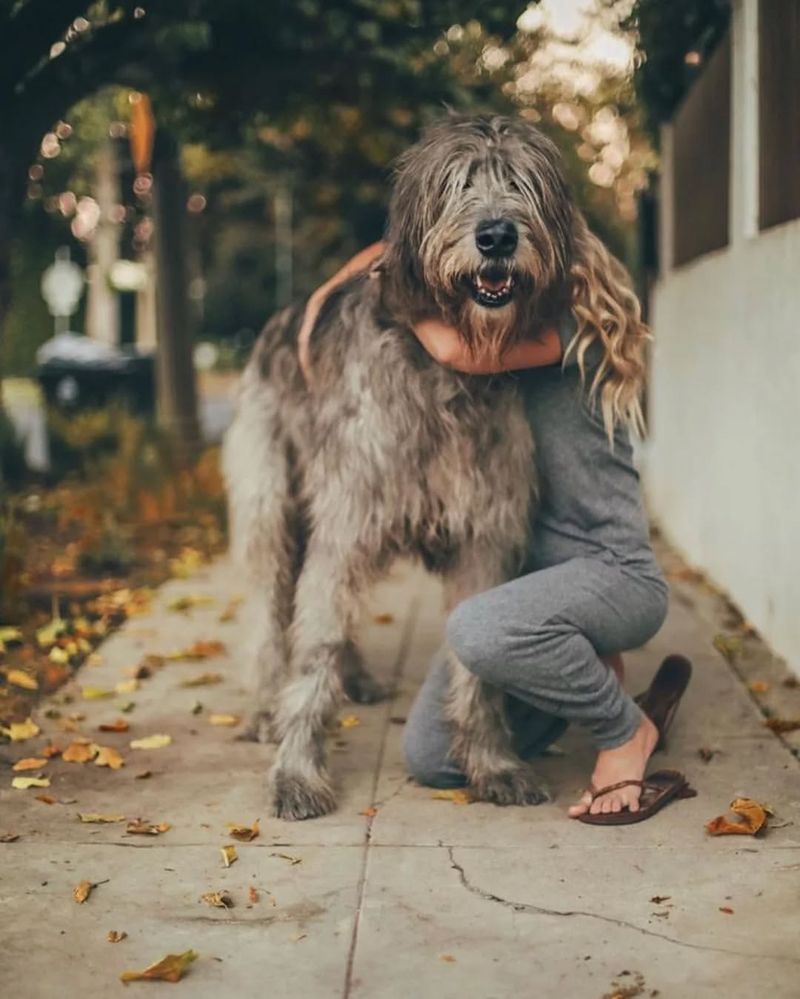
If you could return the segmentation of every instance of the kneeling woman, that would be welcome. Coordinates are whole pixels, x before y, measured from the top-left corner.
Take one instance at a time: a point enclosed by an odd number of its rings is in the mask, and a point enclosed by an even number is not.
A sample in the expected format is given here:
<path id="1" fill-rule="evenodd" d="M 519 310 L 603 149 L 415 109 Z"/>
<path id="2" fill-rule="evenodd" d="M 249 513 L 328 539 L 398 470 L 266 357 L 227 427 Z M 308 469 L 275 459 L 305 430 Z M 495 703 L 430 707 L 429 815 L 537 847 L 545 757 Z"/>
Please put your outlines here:
<path id="1" fill-rule="evenodd" d="M 648 761 L 668 725 L 689 677 L 689 664 L 678 656 L 668 658 L 647 694 L 637 703 L 623 690 L 621 652 L 638 647 L 656 635 L 666 616 L 667 587 L 651 548 L 629 433 L 641 423 L 640 398 L 645 334 L 635 298 L 625 282 L 622 269 L 591 236 L 606 274 L 619 272 L 618 286 L 605 302 L 608 321 L 601 332 L 580 315 L 580 306 L 567 312 L 561 321 L 510 347 L 499 359 L 472 353 L 454 328 L 436 320 L 419 321 L 414 330 L 425 349 L 440 363 L 472 375 L 516 371 L 535 434 L 538 472 L 542 490 L 527 573 L 514 580 L 468 599 L 453 610 L 446 627 L 449 644 L 465 667 L 509 695 L 509 716 L 520 756 L 535 755 L 561 734 L 569 721 L 587 727 L 599 751 L 589 788 L 568 814 L 587 822 L 636 821 L 675 796 L 689 793 L 683 776 L 667 770 L 644 778 Z M 464 785 L 465 777 L 449 759 L 451 728 L 446 716 L 447 668 L 444 658 L 431 669 L 408 719 L 405 744 L 408 767 L 418 781 L 438 787 Z M 307 359 L 307 342 L 321 303 L 331 287 L 378 259 L 383 246 L 379 243 L 363 252 L 312 297 L 300 335 L 300 359 Z M 573 274 L 574 282 L 593 280 L 591 274 Z"/>

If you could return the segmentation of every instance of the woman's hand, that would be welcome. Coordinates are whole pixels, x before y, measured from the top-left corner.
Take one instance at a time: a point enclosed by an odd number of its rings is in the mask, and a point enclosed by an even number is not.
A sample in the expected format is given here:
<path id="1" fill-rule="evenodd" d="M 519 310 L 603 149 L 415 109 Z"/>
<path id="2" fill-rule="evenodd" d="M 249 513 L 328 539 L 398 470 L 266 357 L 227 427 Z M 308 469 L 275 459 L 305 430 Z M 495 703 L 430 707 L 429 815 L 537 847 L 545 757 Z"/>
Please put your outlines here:
<path id="1" fill-rule="evenodd" d="M 455 328 L 435 319 L 427 319 L 414 324 L 413 329 L 426 351 L 440 364 L 468 374 L 490 374 L 556 364 L 562 359 L 562 345 L 556 327 L 548 327 L 535 339 L 525 339 L 510 346 L 499 359 L 489 357 L 486 353 L 472 354 Z"/>
<path id="2" fill-rule="evenodd" d="M 308 387 L 312 384 L 309 344 L 311 334 L 322 307 L 328 296 L 334 289 L 356 274 L 369 270 L 381 256 L 385 248 L 385 242 L 376 242 L 358 253 L 327 281 L 313 292 L 309 297 L 298 334 L 298 356 L 301 369 Z"/>

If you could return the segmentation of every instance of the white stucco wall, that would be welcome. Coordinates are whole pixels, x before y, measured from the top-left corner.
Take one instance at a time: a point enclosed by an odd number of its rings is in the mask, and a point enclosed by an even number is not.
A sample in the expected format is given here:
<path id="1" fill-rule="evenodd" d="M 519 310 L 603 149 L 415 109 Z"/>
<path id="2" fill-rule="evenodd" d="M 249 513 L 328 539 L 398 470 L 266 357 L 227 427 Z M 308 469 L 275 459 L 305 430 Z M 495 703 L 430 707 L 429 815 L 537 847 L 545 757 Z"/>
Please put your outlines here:
<path id="1" fill-rule="evenodd" d="M 689 560 L 725 589 L 772 646 L 800 673 L 800 221 L 795 221 L 732 245 L 664 276 L 656 288 L 653 305 L 654 350 L 651 377 L 651 436 L 644 453 L 644 484 L 651 510 L 669 538 Z"/>

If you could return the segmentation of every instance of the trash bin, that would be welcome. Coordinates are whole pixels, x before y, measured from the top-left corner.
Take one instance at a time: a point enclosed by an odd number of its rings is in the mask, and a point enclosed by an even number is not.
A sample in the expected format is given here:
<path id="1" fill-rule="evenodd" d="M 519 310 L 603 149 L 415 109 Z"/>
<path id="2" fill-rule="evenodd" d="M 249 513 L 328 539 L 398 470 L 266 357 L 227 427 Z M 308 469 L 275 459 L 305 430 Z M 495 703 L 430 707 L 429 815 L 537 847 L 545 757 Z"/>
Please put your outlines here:
<path id="1" fill-rule="evenodd" d="M 38 370 L 37 375 L 47 406 L 65 414 L 120 405 L 141 417 L 152 417 L 155 412 L 155 360 L 153 354 L 142 354 L 130 349 L 116 349 L 73 333 L 60 333 L 42 345 L 37 353 Z"/>

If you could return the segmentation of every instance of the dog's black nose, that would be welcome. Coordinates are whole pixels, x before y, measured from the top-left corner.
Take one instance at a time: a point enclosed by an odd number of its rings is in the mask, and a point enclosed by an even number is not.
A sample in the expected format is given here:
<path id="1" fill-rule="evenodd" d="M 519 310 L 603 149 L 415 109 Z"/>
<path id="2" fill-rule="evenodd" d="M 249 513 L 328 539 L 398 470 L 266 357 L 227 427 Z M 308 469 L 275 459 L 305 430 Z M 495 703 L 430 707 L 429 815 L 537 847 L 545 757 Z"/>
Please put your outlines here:
<path id="1" fill-rule="evenodd" d="M 511 255 L 516 248 L 518 241 L 518 233 L 514 223 L 506 219 L 493 219 L 479 224 L 476 229 L 475 238 L 477 247 L 483 256 L 493 258 Z"/>

